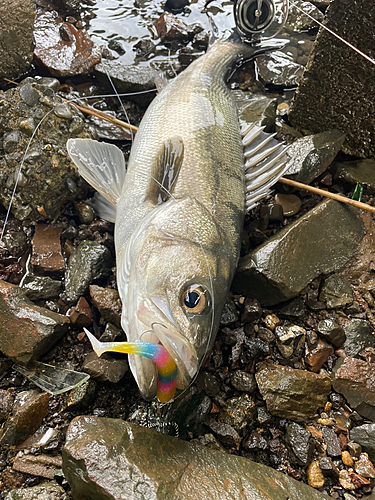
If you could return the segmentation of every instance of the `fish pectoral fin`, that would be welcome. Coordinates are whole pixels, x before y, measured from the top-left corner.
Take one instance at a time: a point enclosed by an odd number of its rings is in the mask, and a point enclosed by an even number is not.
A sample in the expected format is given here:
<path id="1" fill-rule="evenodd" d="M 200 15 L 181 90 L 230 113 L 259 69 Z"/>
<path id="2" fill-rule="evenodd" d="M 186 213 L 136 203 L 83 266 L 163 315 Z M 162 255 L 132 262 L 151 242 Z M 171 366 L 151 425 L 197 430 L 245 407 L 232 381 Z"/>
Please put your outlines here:
<path id="1" fill-rule="evenodd" d="M 179 137 L 174 137 L 174 138 L 164 141 L 160 148 L 152 166 L 150 181 L 145 198 L 149 201 L 152 201 L 155 205 L 168 200 L 172 193 L 178 177 L 183 160 L 184 154 L 184 147 L 183 140 Z"/>
<path id="2" fill-rule="evenodd" d="M 270 193 L 270 189 L 286 171 L 290 166 L 289 158 L 285 155 L 288 148 L 285 144 L 274 139 L 275 134 L 270 134 L 263 132 L 264 127 L 260 127 L 255 124 L 243 128 L 242 132 L 244 151 L 245 163 L 244 167 L 245 171 L 245 191 L 246 195 L 245 204 L 246 212 L 252 208 L 265 196 Z"/>
<path id="3" fill-rule="evenodd" d="M 77 167 L 81 176 L 93 187 L 114 207 L 121 193 L 125 177 L 126 169 L 124 157 L 120 149 L 114 145 L 96 141 L 91 139 L 84 139 L 78 138 L 67 140 L 67 149 L 70 157 Z"/>

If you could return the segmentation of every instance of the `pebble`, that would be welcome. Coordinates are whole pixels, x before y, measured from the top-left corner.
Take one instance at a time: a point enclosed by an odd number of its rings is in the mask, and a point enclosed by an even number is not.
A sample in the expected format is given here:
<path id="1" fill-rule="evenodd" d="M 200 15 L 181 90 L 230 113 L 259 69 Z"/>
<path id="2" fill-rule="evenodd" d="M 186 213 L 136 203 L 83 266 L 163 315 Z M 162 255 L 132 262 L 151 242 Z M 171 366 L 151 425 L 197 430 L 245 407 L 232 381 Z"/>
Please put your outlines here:
<path id="1" fill-rule="evenodd" d="M 333 320 L 328 318 L 327 319 L 321 320 L 318 324 L 317 329 L 320 334 L 327 340 L 333 344 L 337 348 L 342 347 L 346 339 L 346 336 L 343 328 Z"/>
<path id="2" fill-rule="evenodd" d="M 345 469 L 341 469 L 339 473 L 339 481 L 341 485 L 344 489 L 352 490 L 356 488 L 355 487 L 351 480 L 349 472 Z"/>
<path id="3" fill-rule="evenodd" d="M 264 322 L 267 328 L 269 329 L 273 332 L 275 329 L 280 323 L 280 321 L 278 317 L 274 314 L 270 314 L 265 317 Z"/>
<path id="4" fill-rule="evenodd" d="M 372 463 L 369 458 L 367 453 L 361 453 L 358 460 L 355 463 L 355 468 L 356 472 L 362 476 L 374 479 L 375 477 L 375 472 L 374 467 Z"/>
<path id="5" fill-rule="evenodd" d="M 220 410 L 218 419 L 219 421 L 229 425 L 238 432 L 245 428 L 248 423 L 254 421 L 256 417 L 256 407 L 253 399 L 246 394 L 236 397 L 234 397 L 227 400 L 224 407 Z"/>
<path id="6" fill-rule="evenodd" d="M 107 382 L 116 383 L 120 381 L 128 370 L 128 364 L 126 359 L 115 359 L 110 353 L 105 353 L 100 357 L 97 356 L 95 352 L 91 352 L 86 355 L 85 361 L 82 366 L 82 370 L 90 375 L 95 379 L 102 382 Z"/>
<path id="7" fill-rule="evenodd" d="M 276 344 L 280 352 L 284 358 L 289 358 L 304 345 L 306 333 L 305 329 L 296 325 L 293 325 L 288 327 L 284 326 L 277 326 L 275 330 L 276 338 Z"/>
<path id="8" fill-rule="evenodd" d="M 61 280 L 55 280 L 48 276 L 41 276 L 25 275 L 20 285 L 22 289 L 30 300 L 50 299 L 59 295 L 63 288 Z"/>
<path id="9" fill-rule="evenodd" d="M 353 291 L 349 282 L 345 281 L 336 274 L 333 274 L 326 279 L 322 287 L 321 292 L 319 296 L 319 300 L 325 303 L 328 309 L 335 309 L 333 308 L 343 307 L 352 303 L 354 298 Z"/>
<path id="10" fill-rule="evenodd" d="M 356 489 L 361 488 L 362 486 L 370 484 L 370 481 L 361 476 L 357 474 L 351 469 L 348 470 L 351 481 Z"/>
<path id="11" fill-rule="evenodd" d="M 92 223 L 94 219 L 95 214 L 93 208 L 89 205 L 85 203 L 76 203 L 75 206 L 80 222 L 87 225 Z"/>
<path id="12" fill-rule="evenodd" d="M 79 297 L 77 304 L 68 311 L 68 315 L 72 324 L 77 328 L 89 327 L 91 324 L 93 319 L 92 314 L 91 308 L 87 301 L 84 297 Z"/>
<path id="13" fill-rule="evenodd" d="M 291 462 L 302 466 L 306 466 L 311 460 L 312 455 L 314 448 L 314 443 L 310 432 L 302 427 L 296 423 L 292 423 L 287 426 L 286 430 L 285 439 L 287 445 L 291 453 Z"/>
<path id="14" fill-rule="evenodd" d="M 324 486 L 324 481 L 325 481 L 323 473 L 319 465 L 319 461 L 315 460 L 315 461 L 311 462 L 307 468 L 306 472 L 307 474 L 308 483 L 311 487 L 316 488 L 320 488 Z"/>
<path id="15" fill-rule="evenodd" d="M 223 310 L 220 320 L 220 324 L 224 326 L 230 325 L 238 320 L 238 314 L 237 309 L 235 305 L 232 301 L 228 299 L 225 304 Z"/>
<path id="16" fill-rule="evenodd" d="M 322 367 L 324 363 L 326 363 L 329 357 L 333 354 L 334 350 L 331 346 L 320 340 L 319 340 L 317 345 L 312 350 L 306 347 L 305 354 L 305 362 L 309 369 L 313 372 L 318 373 Z"/>
<path id="17" fill-rule="evenodd" d="M 15 489 L 9 493 L 5 498 L 5 500 L 68 500 L 68 495 L 61 486 L 60 486 L 54 481 L 50 481 L 30 488 Z"/>
<path id="18" fill-rule="evenodd" d="M 366 349 L 367 347 L 371 347 L 375 348 L 375 335 L 373 335 L 372 329 L 370 323 L 366 320 L 361 319 L 357 318 L 353 318 L 344 326 L 344 330 L 346 338 L 345 342 L 343 347 L 347 355 L 353 357 L 358 357 L 360 353 Z"/>
<path id="19" fill-rule="evenodd" d="M 239 449 L 240 444 L 242 440 L 240 436 L 236 430 L 228 424 L 218 421 L 212 420 L 208 422 L 208 425 L 220 441 L 225 447 Z"/>
<path id="20" fill-rule="evenodd" d="M 347 451 L 343 451 L 341 455 L 344 465 L 349 466 L 347 467 L 352 467 L 354 463 L 354 462 L 349 452 Z"/>
<path id="21" fill-rule="evenodd" d="M 61 228 L 57 227 L 48 226 L 44 224 L 38 224 L 35 228 L 35 232 L 32 241 L 32 254 L 30 262 L 35 272 L 54 274 L 61 276 L 65 269 L 65 262 L 63 257 L 60 238 L 61 232 Z"/>
<path id="22" fill-rule="evenodd" d="M 284 216 L 292 216 L 296 214 L 300 210 L 302 203 L 299 197 L 295 195 L 291 194 L 281 194 L 277 193 L 275 197 L 275 203 L 282 206 Z"/>
<path id="23" fill-rule="evenodd" d="M 338 437 L 337 435 L 332 428 L 324 426 L 323 428 L 322 426 L 322 432 L 325 444 L 326 444 L 327 448 L 327 454 L 332 457 L 336 457 L 340 456 L 341 458 L 341 449 Z"/>
<path id="24" fill-rule="evenodd" d="M 94 304 L 99 311 L 104 321 L 112 323 L 119 328 L 121 327 L 121 314 L 122 304 L 119 295 L 118 291 L 110 288 L 103 288 L 96 285 L 90 285 L 89 288 L 90 296 Z"/>
<path id="25" fill-rule="evenodd" d="M 178 18 L 174 15 L 168 12 L 164 12 L 161 17 L 152 24 L 156 31 L 157 35 L 161 40 L 162 42 L 175 41 L 179 41 L 183 43 L 188 41 L 189 37 L 188 28 L 185 22 Z"/>
<path id="26" fill-rule="evenodd" d="M 249 394 L 253 394 L 257 387 L 254 374 L 248 373 L 242 370 L 234 370 L 230 375 L 231 385 L 232 383 L 233 387 L 239 391 L 244 392 Z"/>
<path id="27" fill-rule="evenodd" d="M 17 455 L 13 463 L 13 469 L 22 473 L 29 474 L 34 476 L 43 477 L 47 479 L 53 479 L 56 471 L 56 469 L 61 469 L 62 465 L 62 460 L 61 456 L 41 455 L 34 456 L 32 455 L 25 455 L 21 453 Z"/>
<path id="28" fill-rule="evenodd" d="M 11 390 L 8 390 L 0 389 L 0 423 L 6 420 L 11 413 L 14 401 L 14 396 Z M 254 378 L 254 382 L 255 384 L 255 380 Z"/>
<path id="29" fill-rule="evenodd" d="M 81 385 L 73 390 L 66 396 L 65 405 L 65 409 L 70 411 L 83 410 L 87 409 L 92 402 L 96 394 L 97 384 L 94 379 L 89 379 Z"/>
<path id="30" fill-rule="evenodd" d="M 203 390 L 207 395 L 212 397 L 216 395 L 220 392 L 220 387 L 217 379 L 214 374 L 201 370 L 196 379 L 195 384 Z"/>
<path id="31" fill-rule="evenodd" d="M 256 299 L 246 298 L 246 299 L 243 305 L 243 308 L 241 316 L 241 322 L 242 322 L 246 323 L 255 321 L 261 318 L 262 314 L 262 308 L 258 301 Z"/>
<path id="32" fill-rule="evenodd" d="M 331 476 L 335 478 L 336 480 L 339 476 L 339 471 L 334 463 L 330 457 L 322 457 L 319 461 L 319 465 L 322 471 L 325 476 Z"/>

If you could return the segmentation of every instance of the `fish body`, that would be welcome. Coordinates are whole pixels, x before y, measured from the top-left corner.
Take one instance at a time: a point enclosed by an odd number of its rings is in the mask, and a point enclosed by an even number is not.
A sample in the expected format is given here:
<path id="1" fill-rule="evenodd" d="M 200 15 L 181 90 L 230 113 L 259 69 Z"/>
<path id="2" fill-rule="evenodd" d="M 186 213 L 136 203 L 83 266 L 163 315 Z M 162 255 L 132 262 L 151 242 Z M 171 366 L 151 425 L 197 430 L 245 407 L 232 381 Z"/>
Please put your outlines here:
<path id="1" fill-rule="evenodd" d="M 139 341 L 163 345 L 177 366 L 177 388 L 187 388 L 214 342 L 222 311 L 239 257 L 240 239 L 246 205 L 264 195 L 269 184 L 283 173 L 284 154 L 259 127 L 250 127 L 244 140 L 240 128 L 236 106 L 225 82 L 227 73 L 246 51 L 247 58 L 266 52 L 270 47 L 246 47 L 232 39 L 217 43 L 166 86 L 150 105 L 142 120 L 132 146 L 126 174 L 122 155 L 114 146 L 83 139 L 68 140 L 68 150 L 80 173 L 105 197 L 97 202 L 98 212 L 115 221 L 115 238 L 118 288 L 123 306 L 121 323 L 129 342 Z M 142 356 L 129 355 L 130 366 L 143 396 L 148 400 L 156 394 L 157 374 L 153 361 Z M 251 143 L 249 160 L 243 155 L 246 142 Z M 250 170 L 255 166 L 255 175 L 249 175 L 244 168 L 246 161 Z"/>

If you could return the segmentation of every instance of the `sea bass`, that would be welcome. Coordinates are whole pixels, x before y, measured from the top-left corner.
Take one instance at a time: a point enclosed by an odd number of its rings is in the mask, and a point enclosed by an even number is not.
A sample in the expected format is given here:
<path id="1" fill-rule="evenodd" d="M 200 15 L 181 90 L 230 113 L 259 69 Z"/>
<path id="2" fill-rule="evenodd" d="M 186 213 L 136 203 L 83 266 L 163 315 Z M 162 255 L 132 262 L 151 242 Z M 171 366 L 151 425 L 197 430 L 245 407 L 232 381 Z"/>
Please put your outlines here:
<path id="1" fill-rule="evenodd" d="M 207 53 L 195 61 L 163 89 L 149 106 L 141 122 L 132 146 L 127 171 L 122 153 L 116 146 L 85 139 L 70 139 L 67 144 L 68 152 L 82 175 L 100 194 L 95 203 L 95 208 L 100 216 L 114 222 L 118 288 L 122 304 L 121 324 L 129 342 L 159 345 L 172 360 L 171 370 L 179 388 L 184 389 L 189 385 L 212 348 L 219 325 L 220 318 L 239 257 L 240 239 L 246 207 L 250 208 L 269 191 L 269 187 L 286 171 L 285 147 L 255 125 L 241 131 L 236 106 L 225 82 L 226 77 L 238 60 L 251 58 L 275 48 L 280 48 L 280 43 L 246 46 L 233 36 L 229 40 L 216 42 Z M 143 397 L 149 399 L 156 395 L 158 374 L 153 359 L 133 350 L 129 357 L 130 367 Z M 98 354 L 107 350 L 122 350 L 113 346 L 101 349 L 96 340 Z M 173 398 L 173 389 L 166 395 L 157 397 L 164 401 Z"/>

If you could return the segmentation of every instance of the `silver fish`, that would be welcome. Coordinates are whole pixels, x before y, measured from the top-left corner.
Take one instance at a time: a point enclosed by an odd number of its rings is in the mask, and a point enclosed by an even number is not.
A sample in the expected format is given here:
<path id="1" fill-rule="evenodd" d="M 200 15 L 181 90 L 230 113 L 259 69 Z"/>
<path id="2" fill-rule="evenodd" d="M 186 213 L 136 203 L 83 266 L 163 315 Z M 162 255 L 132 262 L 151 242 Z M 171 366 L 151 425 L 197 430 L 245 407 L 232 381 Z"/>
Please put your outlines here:
<path id="1" fill-rule="evenodd" d="M 126 172 L 123 155 L 116 146 L 85 139 L 69 139 L 67 148 L 81 175 L 100 193 L 95 206 L 100 216 L 115 222 L 115 237 L 118 289 L 123 305 L 121 323 L 130 343 L 139 340 L 163 345 L 176 363 L 178 371 L 177 385 L 181 389 L 186 388 L 197 373 L 207 354 L 211 351 L 219 325 L 220 317 L 239 258 L 240 238 L 245 211 L 269 192 L 269 188 L 287 170 L 285 148 L 255 125 L 241 131 L 236 106 L 224 80 L 229 71 L 240 58 L 250 59 L 271 49 L 280 48 L 280 40 L 266 45 L 247 46 L 232 39 L 218 42 L 165 87 L 147 109 L 134 140 Z M 129 355 L 130 366 L 142 394 L 147 400 L 155 396 L 157 375 L 153 361 L 139 356 Z"/>

